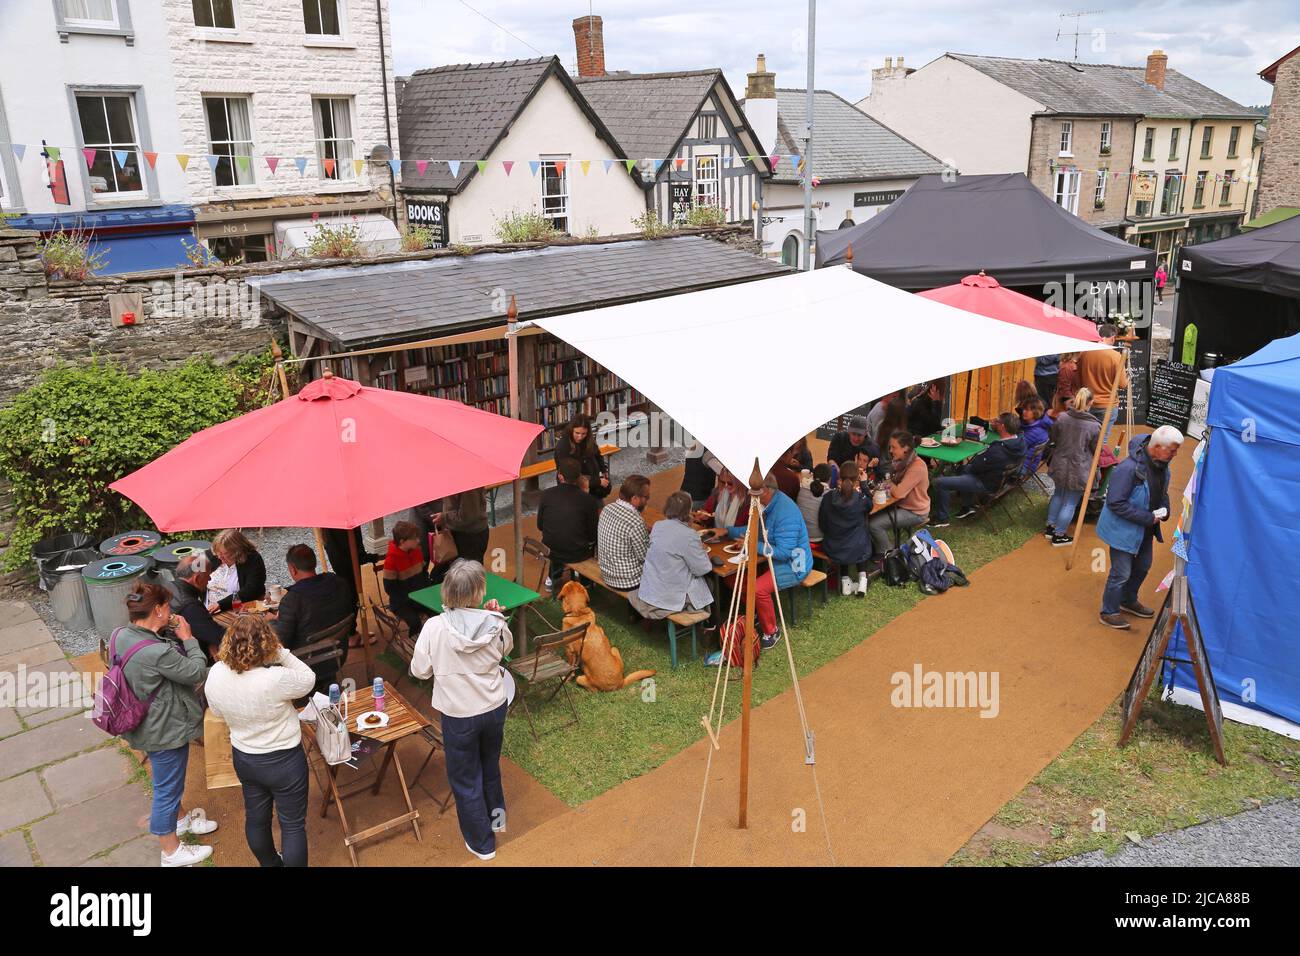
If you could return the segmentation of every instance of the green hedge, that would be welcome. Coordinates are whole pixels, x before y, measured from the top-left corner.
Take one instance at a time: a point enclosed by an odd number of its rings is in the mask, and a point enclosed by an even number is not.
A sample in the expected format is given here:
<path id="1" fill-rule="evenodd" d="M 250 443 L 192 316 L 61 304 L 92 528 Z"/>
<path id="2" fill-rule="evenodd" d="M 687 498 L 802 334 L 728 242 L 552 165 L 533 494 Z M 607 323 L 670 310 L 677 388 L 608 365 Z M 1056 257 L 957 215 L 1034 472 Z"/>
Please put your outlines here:
<path id="1" fill-rule="evenodd" d="M 198 431 L 278 399 L 270 350 L 223 368 L 198 357 L 178 369 L 130 373 L 114 363 L 63 365 L 51 369 L 0 412 L 0 473 L 11 485 L 15 529 L 4 557 L 5 571 L 30 567 L 32 545 L 44 538 L 69 531 L 84 531 L 103 537 L 136 528 L 153 528 L 152 523 L 134 503 L 107 488 L 110 483 L 147 464 Z"/>

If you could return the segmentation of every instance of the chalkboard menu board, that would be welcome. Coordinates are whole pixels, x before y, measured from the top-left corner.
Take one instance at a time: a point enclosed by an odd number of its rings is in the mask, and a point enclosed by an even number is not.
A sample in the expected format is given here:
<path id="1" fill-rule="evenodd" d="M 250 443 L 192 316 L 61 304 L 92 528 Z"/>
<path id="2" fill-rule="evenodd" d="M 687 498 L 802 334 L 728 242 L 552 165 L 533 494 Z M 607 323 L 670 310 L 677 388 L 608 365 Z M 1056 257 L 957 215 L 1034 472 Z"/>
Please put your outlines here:
<path id="1" fill-rule="evenodd" d="M 1128 389 L 1121 391 L 1117 421 L 1121 426 L 1126 420 L 1128 402 L 1132 401 L 1134 422 L 1140 422 L 1145 419 L 1148 402 L 1148 380 L 1150 372 L 1151 343 L 1149 339 L 1138 339 L 1126 344 L 1130 345 L 1130 384 Z"/>
<path id="2" fill-rule="evenodd" d="M 1170 425 L 1186 433 L 1189 427 L 1198 374 L 1194 367 L 1173 362 L 1158 360 L 1151 376 L 1150 393 L 1146 422 L 1150 426 Z"/>
<path id="3" fill-rule="evenodd" d="M 850 418 L 854 416 L 866 416 L 874 402 L 863 405 L 834 419 L 825 423 L 816 430 L 816 438 L 829 441 L 836 433 L 845 429 Z"/>

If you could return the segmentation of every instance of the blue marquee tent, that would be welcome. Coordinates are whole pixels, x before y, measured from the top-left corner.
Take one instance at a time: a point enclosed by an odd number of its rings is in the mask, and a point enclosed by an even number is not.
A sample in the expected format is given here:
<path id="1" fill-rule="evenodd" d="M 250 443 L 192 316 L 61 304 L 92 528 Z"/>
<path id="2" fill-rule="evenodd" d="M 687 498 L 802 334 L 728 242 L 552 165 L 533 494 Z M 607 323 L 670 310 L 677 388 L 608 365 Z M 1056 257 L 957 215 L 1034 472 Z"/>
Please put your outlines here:
<path id="1" fill-rule="evenodd" d="M 1296 586 L 1300 544 L 1300 334 L 1274 341 L 1247 358 L 1215 371 L 1206 423 L 1212 428 L 1190 528 L 1188 579 L 1220 699 L 1300 724 L 1300 590 Z M 1197 683 L 1189 665 L 1175 668 L 1174 687 L 1195 690 Z M 1180 633 L 1174 636 L 1169 655 L 1187 660 L 1187 652 Z"/>

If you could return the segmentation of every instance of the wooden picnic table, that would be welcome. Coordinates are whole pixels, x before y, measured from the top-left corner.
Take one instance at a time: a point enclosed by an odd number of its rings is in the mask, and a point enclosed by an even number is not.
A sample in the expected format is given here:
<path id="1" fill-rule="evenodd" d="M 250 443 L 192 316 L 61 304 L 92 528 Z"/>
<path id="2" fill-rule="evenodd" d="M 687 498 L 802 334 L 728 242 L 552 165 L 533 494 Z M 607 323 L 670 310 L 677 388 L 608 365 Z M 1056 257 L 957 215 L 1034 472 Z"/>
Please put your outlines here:
<path id="1" fill-rule="evenodd" d="M 321 816 L 327 816 L 331 798 L 338 810 L 345 841 L 353 866 L 358 865 L 356 845 L 406 823 L 410 823 L 418 842 L 422 842 L 418 821 L 419 813 L 413 806 L 404 773 L 395 747 L 400 740 L 420 733 L 431 724 L 389 684 L 385 682 L 385 713 L 390 717 L 386 727 L 363 729 L 358 726 L 356 717 L 374 709 L 373 685 L 367 685 L 356 690 L 347 708 L 349 735 L 380 743 L 384 750 L 383 761 L 372 785 L 369 780 L 354 781 L 340 785 L 337 779 L 340 765 L 325 765 L 328 771 L 323 781 L 314 764 L 313 769 L 323 790 Z M 407 812 L 360 831 L 352 831 L 342 800 L 369 788 L 372 795 L 378 793 L 390 765 L 395 767 Z M 303 721 L 303 747 L 308 750 L 308 761 L 312 762 L 309 747 L 320 753 L 316 740 L 314 723 Z"/>

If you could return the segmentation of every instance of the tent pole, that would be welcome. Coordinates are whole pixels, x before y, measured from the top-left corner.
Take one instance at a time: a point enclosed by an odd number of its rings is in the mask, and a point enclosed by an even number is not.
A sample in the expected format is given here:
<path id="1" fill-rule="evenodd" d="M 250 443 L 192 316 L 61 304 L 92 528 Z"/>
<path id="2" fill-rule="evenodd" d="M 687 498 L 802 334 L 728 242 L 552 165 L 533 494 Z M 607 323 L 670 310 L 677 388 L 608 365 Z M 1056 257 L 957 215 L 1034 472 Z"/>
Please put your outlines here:
<path id="1" fill-rule="evenodd" d="M 966 431 L 969 425 L 970 415 L 970 407 L 972 383 L 976 370 L 971 370 L 967 372 L 967 385 L 965 402 L 963 409 L 963 422 L 961 431 L 956 437 L 960 439 L 964 439 Z"/>
<path id="2" fill-rule="evenodd" d="M 1098 434 L 1093 457 L 1088 477 L 1075 521 L 1073 540 L 1066 563 L 1066 571 L 1072 569 L 1087 508 L 1098 467 L 1100 452 L 1104 444 L 1105 432 L 1104 422 Z"/>
<path id="3" fill-rule="evenodd" d="M 763 478 L 756 458 L 750 478 L 750 506 L 748 520 L 748 545 L 745 617 L 746 621 L 743 663 L 739 811 L 738 828 L 747 830 L 751 705 L 752 697 L 753 644 L 755 639 L 756 585 L 758 546 L 758 510 L 761 506 L 759 499 L 763 485 Z"/>
<path id="4" fill-rule="evenodd" d="M 371 648 L 369 641 L 371 635 L 370 622 L 367 606 L 364 586 L 360 571 L 359 555 L 356 543 L 356 529 L 350 528 L 347 530 L 357 596 L 361 617 L 361 639 L 365 662 L 367 682 L 371 682 L 374 678 L 374 667 Z"/>
<path id="5" fill-rule="evenodd" d="M 508 324 L 507 340 L 508 354 L 509 397 L 510 417 L 520 420 L 520 407 L 517 336 L 517 307 L 516 298 L 512 294 L 507 312 Z M 522 532 L 521 483 L 517 475 L 512 481 L 512 490 L 514 514 L 513 535 L 515 574 L 516 583 L 523 585 L 524 579 Z"/>

